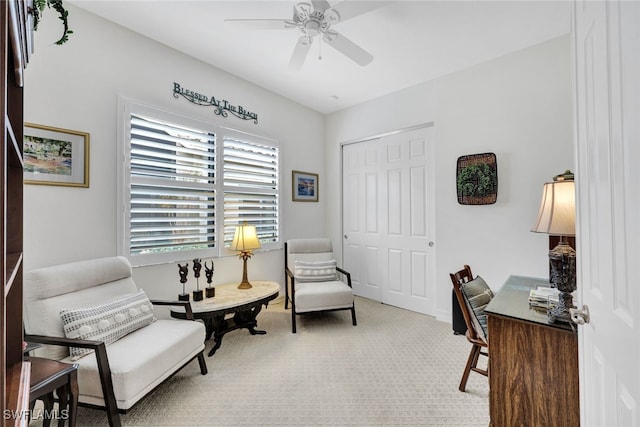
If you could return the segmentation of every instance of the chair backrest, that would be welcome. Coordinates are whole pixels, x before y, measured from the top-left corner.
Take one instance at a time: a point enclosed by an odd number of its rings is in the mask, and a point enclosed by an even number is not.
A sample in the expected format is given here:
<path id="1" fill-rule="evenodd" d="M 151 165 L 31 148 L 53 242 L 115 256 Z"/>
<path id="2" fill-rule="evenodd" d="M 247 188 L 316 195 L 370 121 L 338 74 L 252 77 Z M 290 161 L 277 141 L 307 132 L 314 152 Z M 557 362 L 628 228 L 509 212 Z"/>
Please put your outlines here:
<path id="1" fill-rule="evenodd" d="M 307 239 L 290 239 L 285 244 L 286 248 L 285 255 L 285 264 L 293 273 L 295 261 L 328 261 L 334 259 L 332 244 L 331 240 L 328 238 L 309 238 Z"/>
<path id="2" fill-rule="evenodd" d="M 454 273 L 450 273 L 450 277 L 452 282 L 455 294 L 463 315 L 467 329 L 468 337 L 472 340 L 487 342 L 484 338 L 484 333 L 476 317 L 472 313 L 473 311 L 468 300 L 462 290 L 462 285 L 471 281 L 474 279 L 471 269 L 469 265 L 464 265 L 464 268 Z"/>
<path id="3" fill-rule="evenodd" d="M 60 311 L 64 309 L 89 307 L 102 304 L 108 300 L 136 292 L 137 288 L 132 278 L 132 270 L 129 261 L 123 257 L 109 257 L 76 262 L 38 269 L 25 273 L 23 290 L 24 294 L 23 301 L 24 306 L 23 315 L 24 327 L 27 334 L 65 337 Z M 59 346 L 44 346 L 42 350 L 36 351 L 39 356 L 60 360 L 68 355 L 68 348 Z"/>

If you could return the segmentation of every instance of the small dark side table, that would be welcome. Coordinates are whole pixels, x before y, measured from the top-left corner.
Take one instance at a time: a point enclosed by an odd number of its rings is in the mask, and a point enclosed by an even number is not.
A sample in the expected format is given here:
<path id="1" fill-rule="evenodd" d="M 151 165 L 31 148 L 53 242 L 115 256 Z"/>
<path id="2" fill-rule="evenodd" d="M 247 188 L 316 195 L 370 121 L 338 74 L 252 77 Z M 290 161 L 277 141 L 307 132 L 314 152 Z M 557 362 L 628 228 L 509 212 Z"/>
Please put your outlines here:
<path id="1" fill-rule="evenodd" d="M 53 407 L 54 401 L 53 392 L 56 391 L 59 399 L 58 426 L 61 427 L 65 425 L 65 419 L 69 421 L 68 426 L 75 427 L 76 422 L 78 402 L 77 364 L 70 364 L 48 359 L 36 357 L 29 357 L 31 365 L 30 394 L 30 408 L 32 411 L 37 399 L 42 399 L 44 403 L 44 412 L 42 416 L 44 427 L 50 426 L 51 421 L 53 414 Z"/>

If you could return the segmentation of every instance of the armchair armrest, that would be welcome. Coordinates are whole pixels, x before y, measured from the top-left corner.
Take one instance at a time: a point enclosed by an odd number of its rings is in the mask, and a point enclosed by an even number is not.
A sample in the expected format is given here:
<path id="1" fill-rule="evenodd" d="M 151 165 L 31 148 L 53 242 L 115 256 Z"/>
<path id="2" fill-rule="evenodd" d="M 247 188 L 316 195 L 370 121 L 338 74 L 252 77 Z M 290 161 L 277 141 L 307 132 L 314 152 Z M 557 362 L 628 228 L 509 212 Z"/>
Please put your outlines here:
<path id="1" fill-rule="evenodd" d="M 85 340 L 62 337 L 57 337 L 38 335 L 34 335 L 24 334 L 24 340 L 26 341 L 38 343 L 42 344 L 55 345 L 69 347 L 87 348 L 95 350 L 102 346 L 106 349 L 105 342 L 93 340 Z"/>
<path id="2" fill-rule="evenodd" d="M 96 357 L 99 376 L 104 400 L 110 427 L 119 427 L 121 423 L 117 407 L 113 386 L 110 367 L 107 354 L 105 343 L 101 341 L 89 340 L 72 339 L 64 337 L 54 337 L 39 335 L 32 335 L 24 334 L 24 340 L 43 344 L 93 349 Z"/>
<path id="3" fill-rule="evenodd" d="M 153 305 L 164 306 L 181 306 L 185 308 L 186 318 L 190 320 L 196 321 L 195 320 L 191 306 L 190 301 L 158 300 L 149 300 Z"/>
<path id="4" fill-rule="evenodd" d="M 345 275 L 347 278 L 347 283 L 349 287 L 352 287 L 351 278 L 351 274 L 345 270 L 339 267 L 336 267 L 336 270 L 341 273 Z"/>

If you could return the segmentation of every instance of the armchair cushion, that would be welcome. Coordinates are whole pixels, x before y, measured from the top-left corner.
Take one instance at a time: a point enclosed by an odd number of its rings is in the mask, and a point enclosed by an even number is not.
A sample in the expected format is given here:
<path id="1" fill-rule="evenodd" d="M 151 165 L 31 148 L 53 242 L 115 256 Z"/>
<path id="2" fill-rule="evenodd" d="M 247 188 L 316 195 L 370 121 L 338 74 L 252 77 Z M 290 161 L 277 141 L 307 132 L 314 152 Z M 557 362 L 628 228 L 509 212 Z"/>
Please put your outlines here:
<path id="1" fill-rule="evenodd" d="M 143 290 L 108 302 L 104 304 L 85 308 L 67 309 L 60 310 L 60 314 L 63 324 L 65 334 L 67 338 L 103 341 L 107 345 L 113 343 L 124 336 L 132 332 L 150 324 L 154 321 L 153 310 L 151 303 Z M 90 349 L 69 347 L 71 358 L 75 361 L 81 357 L 92 352 Z"/>
<path id="2" fill-rule="evenodd" d="M 476 276 L 476 278 L 462 285 L 461 289 L 467 301 L 474 316 L 474 320 L 478 323 L 483 333 L 486 340 L 487 336 L 487 316 L 484 310 L 491 300 L 494 295 L 490 288 L 481 276 Z"/>
<path id="3" fill-rule="evenodd" d="M 296 285 L 295 302 L 295 308 L 297 313 L 316 311 L 331 310 L 349 308 L 353 307 L 353 295 L 352 290 L 345 282 L 338 280 L 319 283 L 309 282 Z"/>
<path id="4" fill-rule="evenodd" d="M 336 280 L 336 259 L 332 259 L 327 261 L 304 261 L 296 260 L 294 263 L 294 276 L 298 282 L 320 282 Z"/>
<path id="5" fill-rule="evenodd" d="M 107 351 L 115 395 L 118 408 L 126 410 L 204 349 L 205 327 L 201 322 L 163 319 L 159 319 L 149 325 L 123 337 L 107 347 Z M 81 357 L 77 362 L 73 362 L 70 357 L 61 361 L 78 364 L 78 383 L 80 391 L 79 402 L 95 405 L 105 405 L 98 371 L 96 357 Z"/>

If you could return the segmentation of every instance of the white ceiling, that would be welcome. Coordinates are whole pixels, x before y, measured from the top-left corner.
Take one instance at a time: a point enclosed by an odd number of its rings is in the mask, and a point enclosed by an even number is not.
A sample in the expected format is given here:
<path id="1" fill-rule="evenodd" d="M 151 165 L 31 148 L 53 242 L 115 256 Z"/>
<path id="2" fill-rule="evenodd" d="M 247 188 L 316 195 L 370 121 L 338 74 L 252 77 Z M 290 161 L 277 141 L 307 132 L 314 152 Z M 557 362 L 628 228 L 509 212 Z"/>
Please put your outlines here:
<path id="1" fill-rule="evenodd" d="M 224 18 L 259 18 L 292 19 L 294 1 L 254 1 L 124 0 L 112 1 L 90 0 L 66 0 L 70 3 L 297 102 L 322 113 L 329 113 L 448 74 L 472 65 L 569 33 L 571 1 L 550 1 L 394 1 L 367 13 L 337 24 L 333 28 L 372 54 L 375 60 L 367 66 L 361 67 L 326 44 L 322 44 L 322 59 L 318 60 L 317 38 L 301 70 L 295 74 L 288 71 L 288 63 L 300 33 L 298 29 L 266 30 L 248 30 L 224 24 Z M 71 28 L 74 19 L 70 14 Z M 332 6 L 339 2 L 330 0 Z"/>

